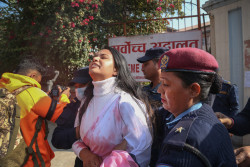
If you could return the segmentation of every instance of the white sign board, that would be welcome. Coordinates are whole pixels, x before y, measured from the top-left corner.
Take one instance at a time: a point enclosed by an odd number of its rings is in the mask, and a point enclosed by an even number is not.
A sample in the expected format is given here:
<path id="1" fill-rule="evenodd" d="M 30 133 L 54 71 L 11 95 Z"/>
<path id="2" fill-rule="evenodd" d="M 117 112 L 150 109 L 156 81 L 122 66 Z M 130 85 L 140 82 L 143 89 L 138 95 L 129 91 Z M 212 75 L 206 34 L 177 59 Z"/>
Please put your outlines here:
<path id="1" fill-rule="evenodd" d="M 151 48 L 158 47 L 166 47 L 170 49 L 187 47 L 200 48 L 201 48 L 202 40 L 202 34 L 201 30 L 193 30 L 195 31 L 179 32 L 165 33 L 139 36 L 121 37 L 109 38 L 109 46 L 110 46 L 116 49 L 124 55 L 128 63 L 129 69 L 130 69 L 132 74 L 135 78 L 137 81 L 142 82 L 149 81 L 145 79 L 144 80 L 144 76 L 141 70 L 142 64 L 138 62 L 137 63 L 137 58 L 144 56 L 146 50 Z"/>

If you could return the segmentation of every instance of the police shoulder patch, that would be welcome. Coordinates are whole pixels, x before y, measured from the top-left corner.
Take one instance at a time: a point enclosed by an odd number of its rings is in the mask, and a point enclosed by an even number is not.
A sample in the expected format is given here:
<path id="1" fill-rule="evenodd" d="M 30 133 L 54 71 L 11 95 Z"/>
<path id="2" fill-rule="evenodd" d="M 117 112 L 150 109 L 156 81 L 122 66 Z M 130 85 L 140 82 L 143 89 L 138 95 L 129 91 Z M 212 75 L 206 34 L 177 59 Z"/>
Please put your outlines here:
<path id="1" fill-rule="evenodd" d="M 230 84 L 232 83 L 230 81 L 224 80 L 223 79 L 223 83 L 231 85 Z"/>

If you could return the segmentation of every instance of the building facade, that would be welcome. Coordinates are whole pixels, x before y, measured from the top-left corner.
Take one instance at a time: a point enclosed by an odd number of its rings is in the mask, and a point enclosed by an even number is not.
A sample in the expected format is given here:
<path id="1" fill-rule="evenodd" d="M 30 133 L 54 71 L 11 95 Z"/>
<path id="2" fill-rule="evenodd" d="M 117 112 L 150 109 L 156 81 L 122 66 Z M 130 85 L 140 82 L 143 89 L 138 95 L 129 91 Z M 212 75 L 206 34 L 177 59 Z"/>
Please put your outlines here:
<path id="1" fill-rule="evenodd" d="M 244 107 L 247 101 L 250 96 L 250 74 L 250 26 L 250 0 L 209 0 L 201 7 L 210 14 L 210 24 L 211 28 L 210 32 L 211 42 L 211 52 L 216 58 L 219 63 L 220 68 L 219 73 L 227 80 L 231 81 L 231 83 L 237 84 L 239 89 L 239 97 L 241 110 Z M 250 137 L 243 137 L 243 145 L 250 145 Z"/>

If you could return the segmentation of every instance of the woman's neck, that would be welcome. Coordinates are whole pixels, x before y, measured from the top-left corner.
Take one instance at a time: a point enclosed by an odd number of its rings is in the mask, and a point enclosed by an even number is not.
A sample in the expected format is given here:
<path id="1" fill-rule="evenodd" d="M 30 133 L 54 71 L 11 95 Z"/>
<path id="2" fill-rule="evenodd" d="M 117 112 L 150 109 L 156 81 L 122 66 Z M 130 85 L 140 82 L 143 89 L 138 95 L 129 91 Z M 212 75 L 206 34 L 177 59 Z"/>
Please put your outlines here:
<path id="1" fill-rule="evenodd" d="M 92 82 L 94 86 L 94 88 L 93 92 L 94 96 L 102 96 L 109 93 L 114 92 L 116 82 L 116 78 L 115 77 L 111 77 L 109 78 L 104 80 L 98 81 L 92 81 Z"/>

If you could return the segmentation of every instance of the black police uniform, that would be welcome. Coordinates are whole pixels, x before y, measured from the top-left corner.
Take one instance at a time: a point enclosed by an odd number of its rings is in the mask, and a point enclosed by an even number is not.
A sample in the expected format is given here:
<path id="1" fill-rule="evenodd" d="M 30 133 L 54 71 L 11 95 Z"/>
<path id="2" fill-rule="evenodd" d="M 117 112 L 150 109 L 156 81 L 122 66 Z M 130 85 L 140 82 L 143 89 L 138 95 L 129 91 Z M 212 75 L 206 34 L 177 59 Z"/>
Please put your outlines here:
<path id="1" fill-rule="evenodd" d="M 160 109 L 154 110 L 154 118 L 155 120 L 153 126 L 153 142 L 151 148 L 151 154 L 150 167 L 155 167 L 157 160 L 158 160 L 161 148 L 162 142 L 165 136 L 165 131 L 164 129 L 166 125 L 166 118 L 170 116 L 171 113 L 166 110 L 162 107 L 158 108 Z"/>
<path id="2" fill-rule="evenodd" d="M 162 107 L 161 99 L 161 95 L 157 91 L 160 85 L 159 83 L 156 87 L 152 88 L 153 84 L 154 83 L 150 83 L 149 85 L 143 87 L 143 91 L 144 91 L 148 94 L 149 100 L 157 103 L 156 106 L 152 105 L 152 107 L 154 111 L 154 118 L 155 120 L 153 126 L 154 135 L 153 138 L 153 142 L 151 148 L 151 154 L 150 167 L 154 167 L 155 166 L 159 156 L 159 154 L 161 147 L 162 142 L 164 138 L 164 127 L 166 122 L 165 118 L 169 116 L 170 114 L 169 112 Z"/>
<path id="3" fill-rule="evenodd" d="M 233 117 L 234 123 L 233 127 L 229 129 L 229 132 L 239 136 L 244 136 L 242 135 L 250 134 L 250 98 L 249 98 L 247 103 L 244 108 L 240 113 Z"/>
<path id="4" fill-rule="evenodd" d="M 146 93 L 150 96 L 148 98 L 151 100 L 157 101 L 161 102 L 161 96 L 157 91 L 160 85 L 160 84 L 157 85 L 153 88 L 152 89 L 153 85 L 152 81 L 149 85 L 145 86 L 144 86 L 142 90 L 146 92 L 148 92 Z"/>
<path id="5" fill-rule="evenodd" d="M 220 112 L 226 115 L 227 116 L 232 117 L 239 113 L 239 104 L 238 89 L 236 85 L 235 84 L 231 84 L 230 82 L 223 79 L 222 86 L 222 88 L 218 94 L 217 93 L 214 101 L 213 106 L 214 113 L 215 112 Z"/>
<path id="6" fill-rule="evenodd" d="M 200 167 L 205 166 L 203 162 L 200 157 L 205 157 L 206 161 L 207 159 L 213 167 L 237 167 L 236 162 L 230 138 L 227 130 L 219 121 L 213 112 L 212 108 L 206 104 L 202 104 L 201 107 L 190 112 L 183 116 L 179 121 L 175 122 L 171 119 L 168 126 L 166 126 L 165 138 L 163 142 L 162 149 L 160 156 L 157 163 L 157 167 L 165 166 L 180 167 Z M 198 156 L 189 150 L 187 146 L 193 147 L 197 149 L 201 156 Z"/>
<path id="7" fill-rule="evenodd" d="M 76 132 L 74 126 L 74 124 L 77 113 L 79 107 L 81 102 L 76 98 L 74 98 L 74 101 L 73 101 L 66 106 L 63 110 L 62 114 L 59 117 L 56 122 L 57 126 L 54 131 L 52 137 L 51 141 L 53 146 L 56 148 L 61 149 L 71 149 L 73 143 L 77 140 L 76 136 Z M 75 162 L 75 167 L 82 167 L 83 165 L 83 163 L 77 156 Z"/>

